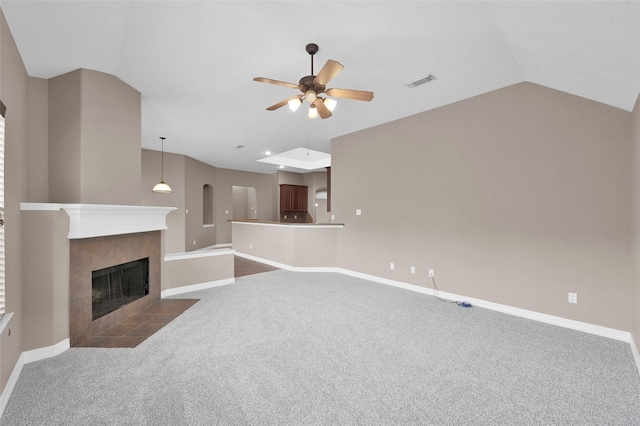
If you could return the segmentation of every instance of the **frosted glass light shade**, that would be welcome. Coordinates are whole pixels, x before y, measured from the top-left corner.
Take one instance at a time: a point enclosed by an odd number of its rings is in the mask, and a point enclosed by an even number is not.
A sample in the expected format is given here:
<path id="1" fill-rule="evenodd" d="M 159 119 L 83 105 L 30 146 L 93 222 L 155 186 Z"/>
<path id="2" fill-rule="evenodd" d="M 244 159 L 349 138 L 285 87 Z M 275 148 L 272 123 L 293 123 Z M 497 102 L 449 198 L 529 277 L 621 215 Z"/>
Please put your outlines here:
<path id="1" fill-rule="evenodd" d="M 295 111 L 298 109 L 302 102 L 301 101 L 298 97 L 297 99 L 293 99 L 289 101 L 288 102 L 289 108 L 292 110 L 290 111 Z"/>
<path id="2" fill-rule="evenodd" d="M 308 113 L 308 117 L 312 119 L 314 119 L 318 117 L 318 115 L 319 115 L 316 107 L 312 105 L 309 109 Z"/>
<path id="3" fill-rule="evenodd" d="M 329 111 L 333 112 L 337 104 L 337 103 L 338 102 L 333 99 L 325 99 L 323 102 Z"/>
<path id="4" fill-rule="evenodd" d="M 172 193 L 172 190 L 170 186 L 162 181 L 158 183 L 153 187 L 152 192 L 161 193 Z"/>

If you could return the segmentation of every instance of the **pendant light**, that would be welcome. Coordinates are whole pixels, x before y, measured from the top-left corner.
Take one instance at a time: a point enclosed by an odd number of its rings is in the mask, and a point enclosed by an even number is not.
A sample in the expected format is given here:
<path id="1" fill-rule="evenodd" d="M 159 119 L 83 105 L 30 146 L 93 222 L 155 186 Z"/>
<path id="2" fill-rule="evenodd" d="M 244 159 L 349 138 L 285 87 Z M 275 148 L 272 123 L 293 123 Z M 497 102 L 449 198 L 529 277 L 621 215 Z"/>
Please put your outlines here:
<path id="1" fill-rule="evenodd" d="M 162 143 L 161 170 L 161 181 L 154 186 L 152 190 L 152 192 L 159 193 L 171 193 L 172 191 L 171 187 L 167 184 L 164 182 L 163 175 L 163 167 L 164 149 L 163 149 L 165 137 L 160 137 Z"/>

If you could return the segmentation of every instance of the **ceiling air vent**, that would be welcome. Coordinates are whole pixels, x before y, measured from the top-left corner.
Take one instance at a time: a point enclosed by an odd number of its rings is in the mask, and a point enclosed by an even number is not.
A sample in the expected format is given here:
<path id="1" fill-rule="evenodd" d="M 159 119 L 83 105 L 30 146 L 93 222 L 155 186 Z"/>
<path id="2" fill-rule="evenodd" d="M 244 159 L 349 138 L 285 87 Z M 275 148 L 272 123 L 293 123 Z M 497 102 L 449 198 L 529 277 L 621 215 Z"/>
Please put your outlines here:
<path id="1" fill-rule="evenodd" d="M 245 147 L 245 145 L 240 144 L 235 147 L 237 149 L 241 149 Z"/>
<path id="2" fill-rule="evenodd" d="M 434 75 L 430 73 L 425 75 L 404 83 L 407 87 L 411 89 L 416 87 L 427 83 L 432 81 L 436 79 L 435 75 Z"/>

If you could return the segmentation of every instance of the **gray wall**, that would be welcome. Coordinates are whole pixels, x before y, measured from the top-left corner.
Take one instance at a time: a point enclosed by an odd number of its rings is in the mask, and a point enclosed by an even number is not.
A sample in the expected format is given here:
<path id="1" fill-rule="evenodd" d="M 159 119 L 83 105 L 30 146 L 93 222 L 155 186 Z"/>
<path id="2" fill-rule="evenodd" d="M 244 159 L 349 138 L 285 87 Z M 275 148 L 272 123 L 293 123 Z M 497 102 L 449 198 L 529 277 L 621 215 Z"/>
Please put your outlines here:
<path id="1" fill-rule="evenodd" d="M 333 210 L 337 222 L 347 223 L 339 237 L 339 267 L 427 287 L 431 287 L 427 269 L 434 268 L 439 290 L 628 331 L 632 322 L 629 296 L 631 261 L 632 153 L 630 113 L 536 85 L 523 83 L 333 140 L 332 147 Z M 567 292 L 578 292 L 578 304 L 567 304 Z M 390 271 L 389 262 L 395 262 L 395 271 Z M 355 216 L 355 209 L 362 209 L 362 216 Z M 410 266 L 416 266 L 416 274 L 410 274 Z"/>

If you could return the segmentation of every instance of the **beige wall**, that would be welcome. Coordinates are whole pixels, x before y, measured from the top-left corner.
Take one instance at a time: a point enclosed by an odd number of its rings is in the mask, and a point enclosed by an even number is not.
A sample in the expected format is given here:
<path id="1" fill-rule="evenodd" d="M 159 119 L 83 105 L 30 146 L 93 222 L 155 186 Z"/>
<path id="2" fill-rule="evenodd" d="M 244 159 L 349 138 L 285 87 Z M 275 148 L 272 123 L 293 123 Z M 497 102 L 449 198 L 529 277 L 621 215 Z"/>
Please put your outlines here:
<path id="1" fill-rule="evenodd" d="M 140 201 L 137 189 L 141 178 L 141 110 L 140 93 L 115 77 L 104 73 L 85 69 L 75 71 L 50 79 L 48 96 L 50 152 L 49 161 L 50 183 L 49 193 L 51 202 L 138 205 Z"/>
<path id="2" fill-rule="evenodd" d="M 28 197 L 28 153 L 29 135 L 28 112 L 28 76 L 3 14 L 0 9 L 0 98 L 7 107 L 5 138 L 5 217 L 7 225 L 5 229 L 6 247 L 6 304 L 7 312 L 13 312 L 14 316 L 0 337 L 0 390 L 4 391 L 5 386 L 22 351 L 23 327 L 22 295 L 21 226 L 20 202 Z"/>
<path id="3" fill-rule="evenodd" d="M 48 162 L 49 158 L 48 115 L 48 80 L 33 77 L 29 77 L 28 94 L 28 111 L 29 133 L 28 156 L 28 168 L 29 195 L 25 202 L 48 202 L 49 198 L 49 169 Z"/>
<path id="4" fill-rule="evenodd" d="M 69 229 L 69 217 L 65 211 L 26 211 L 22 213 L 23 263 L 23 281 L 22 290 L 24 300 L 29 302 L 24 304 L 24 325 L 23 350 L 32 350 L 55 345 L 69 337 L 70 312 L 69 307 L 70 257 L 68 233 Z"/>
<path id="5" fill-rule="evenodd" d="M 48 107 L 49 160 L 48 164 L 49 172 L 49 201 L 61 203 L 79 203 L 81 199 L 81 85 L 81 74 L 80 69 L 72 72 L 58 76 L 49 80 Z"/>
<path id="6" fill-rule="evenodd" d="M 162 173 L 161 166 L 161 151 L 143 149 L 141 161 L 142 176 L 139 190 L 141 205 L 148 206 L 176 207 L 178 209 L 169 213 L 166 220 L 168 228 L 164 235 L 165 253 L 186 252 L 185 241 L 186 218 L 185 211 L 185 156 L 164 152 L 164 181 L 171 186 L 172 190 L 170 194 L 153 193 L 152 188 L 160 181 Z"/>
<path id="7" fill-rule="evenodd" d="M 327 189 L 327 172 L 311 172 L 303 175 L 303 185 L 308 186 L 308 201 L 309 213 L 312 215 L 314 223 L 330 223 L 330 214 L 327 210 L 326 200 L 320 200 L 316 201 L 315 196 L 316 191 L 320 189 Z M 316 202 L 319 203 L 317 207 L 315 206 Z"/>
<path id="8" fill-rule="evenodd" d="M 633 200 L 634 202 L 632 219 L 633 235 L 633 249 L 632 253 L 633 259 L 633 280 L 630 294 L 632 319 L 632 325 L 631 330 L 638 349 L 640 349 L 640 95 L 639 95 L 632 113 L 632 126 L 634 175 Z"/>
<path id="9" fill-rule="evenodd" d="M 141 179 L 141 97 L 139 92 L 114 76 L 93 70 L 81 69 L 81 100 L 82 116 L 81 141 L 82 147 L 81 162 L 81 203 L 139 205 L 140 200 L 137 188 Z"/>
<path id="10" fill-rule="evenodd" d="M 233 249 L 238 252 L 295 267 L 335 267 L 337 262 L 336 249 L 339 234 L 345 230 L 337 227 L 327 228 L 312 226 L 276 225 L 233 222 Z"/>
<path id="11" fill-rule="evenodd" d="M 232 189 L 233 185 L 255 187 L 257 191 L 257 208 L 259 220 L 272 221 L 277 219 L 276 201 L 277 193 L 277 176 L 217 168 L 182 155 L 165 153 L 164 162 L 164 179 L 172 188 L 172 194 L 155 194 L 150 190 L 160 179 L 161 152 L 144 149 L 142 153 L 142 176 L 141 195 L 142 205 L 178 207 L 178 210 L 171 212 L 167 218 L 168 229 L 165 234 L 165 253 L 178 253 L 195 250 L 217 244 L 231 244 L 231 223 L 233 208 L 233 200 Z M 206 183 L 212 184 L 214 195 L 214 217 L 215 227 L 202 227 L 202 186 Z"/>
<path id="12" fill-rule="evenodd" d="M 213 187 L 214 206 L 216 201 L 216 191 L 217 187 L 216 182 L 215 168 L 211 166 L 196 160 L 185 156 L 186 176 L 185 182 L 186 208 L 189 214 L 186 214 L 185 245 L 188 251 L 206 247 L 216 244 L 216 233 L 217 223 L 212 227 L 204 227 L 203 206 L 203 187 L 206 183 Z"/>
<path id="13" fill-rule="evenodd" d="M 186 286 L 210 283 L 218 281 L 229 280 L 234 279 L 234 256 L 232 250 L 228 253 L 220 254 L 213 252 L 211 256 L 165 261 L 164 265 L 165 272 L 162 284 L 162 291 Z"/>
<path id="14" fill-rule="evenodd" d="M 427 287 L 431 287 L 427 269 L 433 268 L 440 290 L 617 329 L 629 330 L 631 315 L 629 304 L 632 182 L 630 113 L 529 83 L 522 83 L 417 115 L 335 139 L 332 144 L 332 213 L 347 226 L 339 235 L 339 267 Z M 578 305 L 567 303 L 567 292 L 578 292 Z M 395 271 L 390 271 L 389 262 L 395 262 Z M 362 209 L 362 216 L 355 216 L 355 209 Z M 416 274 L 410 274 L 410 266 L 416 266 Z"/>
<path id="15" fill-rule="evenodd" d="M 277 220 L 278 214 L 278 179 L 276 174 L 264 174 L 216 168 L 216 181 L 217 185 L 214 189 L 215 206 L 216 210 L 215 214 L 217 233 L 217 244 L 228 244 L 232 242 L 231 235 L 232 229 L 230 221 L 232 217 L 233 205 L 232 186 L 238 186 L 255 187 L 257 194 L 257 219 L 263 221 L 273 221 Z"/>

